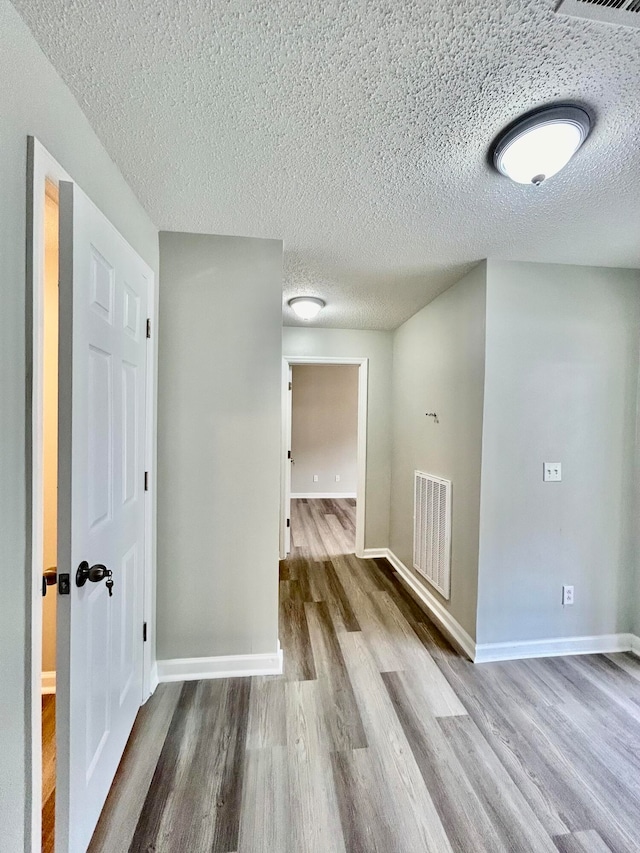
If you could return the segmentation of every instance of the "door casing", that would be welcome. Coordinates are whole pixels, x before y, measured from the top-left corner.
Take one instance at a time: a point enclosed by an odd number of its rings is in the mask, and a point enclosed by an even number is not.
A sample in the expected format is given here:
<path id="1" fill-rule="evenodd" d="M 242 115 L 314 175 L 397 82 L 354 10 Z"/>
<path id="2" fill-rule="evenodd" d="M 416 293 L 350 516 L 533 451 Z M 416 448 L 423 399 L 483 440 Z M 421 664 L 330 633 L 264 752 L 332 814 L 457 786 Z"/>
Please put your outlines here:
<path id="1" fill-rule="evenodd" d="M 27 794 L 31 807 L 31 819 L 26 821 L 27 839 L 25 849 L 38 853 L 41 848 L 42 813 L 42 722 L 41 699 L 42 642 L 43 488 L 43 377 L 44 355 L 43 338 L 44 310 L 44 192 L 46 179 L 55 184 L 73 179 L 34 137 L 28 137 L 27 146 L 26 356 L 27 398 L 26 428 L 27 462 L 27 505 L 30 509 L 27 544 L 31 567 L 30 577 L 31 587 L 27 600 L 26 637 L 27 670 L 25 702 L 30 711 L 27 717 Z M 154 601 L 156 512 L 155 443 L 157 376 L 157 289 L 154 278 L 149 276 L 148 310 L 152 333 L 147 353 L 145 469 L 149 472 L 149 488 L 145 495 L 144 620 L 147 624 L 147 640 L 143 649 L 143 692 L 140 698 L 141 704 L 148 699 L 157 685 L 154 645 L 155 629 L 155 610 Z"/>
<path id="2" fill-rule="evenodd" d="M 280 555 L 281 559 L 285 559 L 284 546 L 286 538 L 287 510 L 291 496 L 287 492 L 287 468 L 290 464 L 288 457 L 288 427 L 291 423 L 291 396 L 288 390 L 289 367 L 296 365 L 358 365 L 357 469 L 356 512 L 356 539 L 355 552 L 358 557 L 364 557 L 365 544 L 366 495 L 367 425 L 368 401 L 368 358 L 342 357 L 319 357 L 283 356 L 282 413 L 282 444 L 281 500 Z"/>

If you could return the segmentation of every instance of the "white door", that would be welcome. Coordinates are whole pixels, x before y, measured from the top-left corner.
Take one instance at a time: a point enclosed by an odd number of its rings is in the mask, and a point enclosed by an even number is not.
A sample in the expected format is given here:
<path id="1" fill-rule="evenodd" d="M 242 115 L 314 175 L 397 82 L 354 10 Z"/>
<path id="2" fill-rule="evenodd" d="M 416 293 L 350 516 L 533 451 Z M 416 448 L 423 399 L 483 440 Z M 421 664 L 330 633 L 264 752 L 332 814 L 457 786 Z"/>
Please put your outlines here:
<path id="1" fill-rule="evenodd" d="M 286 364 L 286 368 L 287 383 L 285 395 L 285 446 L 286 456 L 284 464 L 285 468 L 284 473 L 284 556 L 287 556 L 291 550 L 291 530 L 290 526 L 291 516 L 291 484 L 292 472 L 291 467 L 294 463 L 292 456 L 291 442 L 292 438 L 292 365 Z"/>
<path id="2" fill-rule="evenodd" d="M 73 183 L 60 183 L 60 347 L 59 370 L 59 477 L 58 572 L 69 574 L 68 594 L 64 594 L 64 574 L 58 596 L 56 853 L 85 853 L 142 701 L 144 528 L 144 461 L 147 293 L 150 270 L 86 196 Z M 77 569 L 85 560 L 90 568 L 102 563 L 112 574 L 112 596 L 99 568 L 80 586 L 77 582 Z"/>

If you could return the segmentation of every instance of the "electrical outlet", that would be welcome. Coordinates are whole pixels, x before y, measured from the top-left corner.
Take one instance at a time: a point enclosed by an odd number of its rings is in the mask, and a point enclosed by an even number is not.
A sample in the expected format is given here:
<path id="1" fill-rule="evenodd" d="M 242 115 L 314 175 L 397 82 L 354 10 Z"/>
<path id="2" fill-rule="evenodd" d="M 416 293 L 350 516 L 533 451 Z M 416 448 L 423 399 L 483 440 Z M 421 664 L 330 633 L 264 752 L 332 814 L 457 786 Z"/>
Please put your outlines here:
<path id="1" fill-rule="evenodd" d="M 560 462 L 545 462 L 543 469 L 543 482 L 558 482 L 562 480 L 562 467 Z"/>
<path id="2" fill-rule="evenodd" d="M 318 482 L 319 480 L 319 476 L 316 474 L 314 474 L 313 477 L 313 482 Z"/>
<path id="3" fill-rule="evenodd" d="M 574 604 L 574 585 L 563 585 L 562 590 L 562 602 L 563 606 L 568 606 Z"/>
<path id="4" fill-rule="evenodd" d="M 335 476 L 335 482 L 340 482 L 340 476 L 341 475 L 337 474 Z"/>

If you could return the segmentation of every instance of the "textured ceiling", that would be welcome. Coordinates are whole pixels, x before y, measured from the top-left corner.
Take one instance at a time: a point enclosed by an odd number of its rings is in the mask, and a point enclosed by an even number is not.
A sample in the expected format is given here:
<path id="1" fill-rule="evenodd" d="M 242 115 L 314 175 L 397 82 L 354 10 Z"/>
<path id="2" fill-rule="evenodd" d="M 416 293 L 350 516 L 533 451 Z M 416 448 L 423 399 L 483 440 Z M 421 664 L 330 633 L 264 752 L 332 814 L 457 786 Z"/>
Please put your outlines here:
<path id="1" fill-rule="evenodd" d="M 393 329 L 484 257 L 640 267 L 640 32 L 555 15 L 556 0 L 345 0 L 321 3 L 310 0 L 15 0 L 16 6 L 81 105 L 100 138 L 160 229 L 283 238 L 285 249 L 285 299 L 304 292 L 324 297 L 328 304 L 314 325 Z M 539 188 L 519 186 L 491 171 L 486 155 L 494 134 L 522 112 L 544 103 L 568 99 L 587 105 L 596 116 L 595 130 L 569 168 Z M 284 322 L 297 324 L 287 308 Z"/>

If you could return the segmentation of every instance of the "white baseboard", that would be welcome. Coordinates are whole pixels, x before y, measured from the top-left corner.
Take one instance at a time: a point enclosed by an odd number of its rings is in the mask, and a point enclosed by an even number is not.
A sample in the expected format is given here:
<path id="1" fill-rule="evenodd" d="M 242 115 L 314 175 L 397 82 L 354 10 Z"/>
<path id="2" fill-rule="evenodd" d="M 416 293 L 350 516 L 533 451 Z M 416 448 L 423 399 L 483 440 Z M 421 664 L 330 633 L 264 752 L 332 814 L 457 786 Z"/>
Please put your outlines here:
<path id="1" fill-rule="evenodd" d="M 474 659 L 476 663 L 546 657 L 591 654 L 600 654 L 633 651 L 633 638 L 631 634 L 611 634 L 577 637 L 557 638 L 509 643 L 499 643 L 477 644 Z"/>
<path id="2" fill-rule="evenodd" d="M 41 691 L 42 695 L 56 694 L 56 671 L 42 671 Z"/>
<path id="3" fill-rule="evenodd" d="M 474 640 L 432 593 L 426 588 L 397 556 L 389 549 L 371 549 L 364 552 L 368 556 L 385 557 L 397 572 L 401 579 L 416 595 L 427 611 L 448 637 L 452 639 L 458 647 L 467 654 L 473 662 L 475 653 L 475 644 Z"/>
<path id="4" fill-rule="evenodd" d="M 314 493 L 293 493 L 290 495 L 291 499 L 356 499 L 357 495 L 355 492 L 330 493 L 326 492 L 316 492 Z"/>
<path id="5" fill-rule="evenodd" d="M 364 559 L 385 557 L 396 571 L 401 579 L 416 595 L 427 611 L 443 631 L 448 636 L 465 652 L 474 663 L 480 663 L 555 656 L 624 652 L 632 652 L 640 657 L 640 637 L 627 633 L 579 637 L 556 638 L 508 643 L 477 644 L 465 630 L 433 594 L 399 559 L 390 549 L 365 549 L 361 555 Z"/>
<path id="6" fill-rule="evenodd" d="M 278 675 L 283 673 L 283 653 L 278 643 L 278 651 L 268 654 L 253 654 L 212 657 L 157 660 L 157 676 L 159 682 L 167 682 L 262 675 Z"/>
<path id="7" fill-rule="evenodd" d="M 152 664 L 150 675 L 150 689 L 151 695 L 154 693 L 158 686 L 159 682 L 158 665 L 157 661 Z"/>

